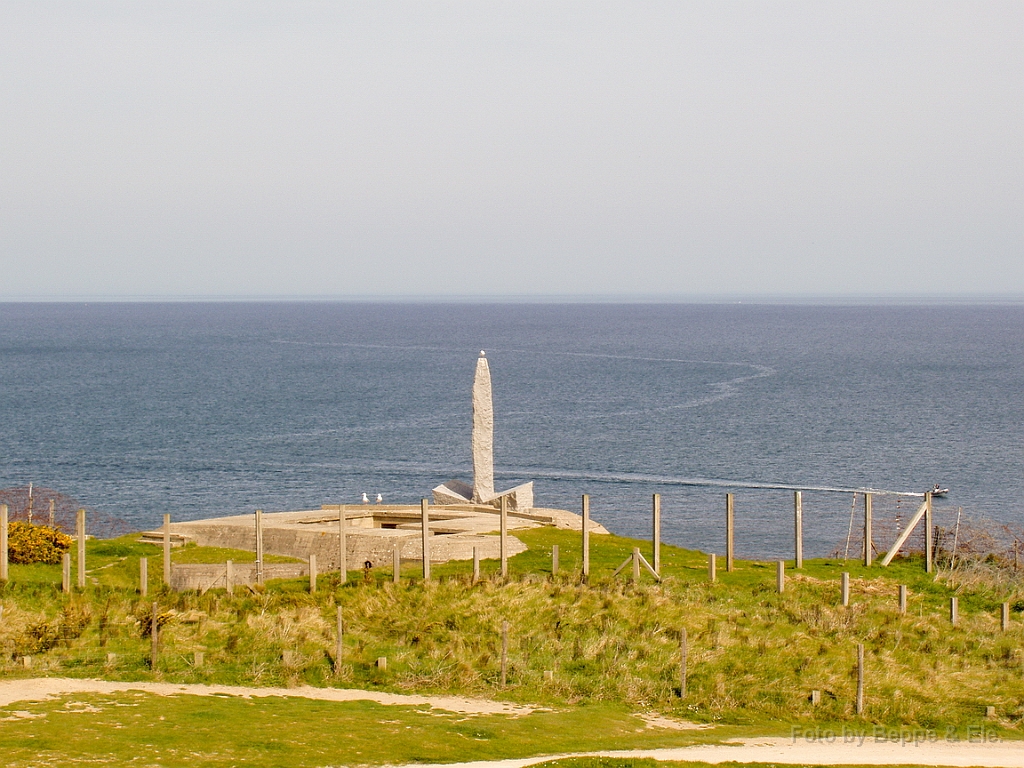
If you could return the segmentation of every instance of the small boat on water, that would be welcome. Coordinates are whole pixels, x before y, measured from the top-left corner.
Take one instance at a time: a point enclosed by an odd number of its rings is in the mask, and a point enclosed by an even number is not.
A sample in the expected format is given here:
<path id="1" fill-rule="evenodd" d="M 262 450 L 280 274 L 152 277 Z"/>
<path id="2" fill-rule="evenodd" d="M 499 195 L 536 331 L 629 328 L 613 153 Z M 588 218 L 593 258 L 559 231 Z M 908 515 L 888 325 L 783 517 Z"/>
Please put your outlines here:
<path id="1" fill-rule="evenodd" d="M 935 484 L 933 488 L 930 492 L 933 497 L 944 497 L 948 494 L 949 490 L 948 488 L 942 488 L 939 484 Z"/>

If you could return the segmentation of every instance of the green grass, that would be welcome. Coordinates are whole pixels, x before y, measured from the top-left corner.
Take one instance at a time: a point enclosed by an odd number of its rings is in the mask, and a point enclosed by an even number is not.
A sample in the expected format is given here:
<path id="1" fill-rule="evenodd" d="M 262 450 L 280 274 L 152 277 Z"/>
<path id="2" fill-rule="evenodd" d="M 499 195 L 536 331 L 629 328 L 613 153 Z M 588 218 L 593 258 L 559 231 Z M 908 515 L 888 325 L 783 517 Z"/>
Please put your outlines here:
<path id="1" fill-rule="evenodd" d="M 513 717 L 504 715 L 469 716 L 420 707 L 378 705 L 370 702 L 325 702 L 302 699 L 175 696 L 169 697 L 131 692 L 115 695 L 77 695 L 56 701 L 23 703 L 0 709 L 0 750 L 8 767 L 104 762 L 117 764 L 225 766 L 229 765 L 302 766 L 464 761 L 628 748 L 681 746 L 722 738 L 699 731 L 653 730 L 620 706 L 599 705 Z"/>
<path id="2" fill-rule="evenodd" d="M 897 561 L 887 570 L 834 560 L 810 560 L 798 574 L 790 569 L 785 593 L 775 593 L 775 564 L 738 561 L 732 574 L 720 563 L 718 582 L 709 584 L 704 554 L 668 546 L 662 548 L 663 584 L 644 576 L 638 585 L 610 574 L 639 545 L 650 560 L 648 543 L 612 536 L 593 536 L 590 584 L 579 584 L 580 542 L 576 533 L 543 528 L 517 534 L 531 549 L 510 560 L 510 579 L 497 578 L 498 562 L 486 560 L 482 582 L 472 585 L 469 562 L 433 566 L 434 580 L 422 584 L 417 563 L 405 566 L 402 584 L 393 585 L 389 568 L 350 572 L 344 586 L 334 573 L 320 576 L 318 593 L 309 595 L 306 579 L 271 582 L 263 590 L 176 594 L 158 586 L 160 549 L 128 538 L 88 542 L 89 585 L 81 594 L 61 595 L 59 566 L 11 566 L 12 582 L 0 587 L 0 676 L 54 675 L 224 684 L 344 686 L 403 692 L 473 695 L 548 705 L 563 719 L 603 711 L 621 717 L 648 709 L 691 720 L 762 733 L 815 724 L 910 726 L 940 730 L 977 725 L 987 705 L 996 706 L 998 717 L 988 724 L 1003 737 L 1018 738 L 1024 713 L 1024 628 L 1017 612 L 1007 633 L 999 631 L 998 603 L 1020 599 L 1014 584 L 971 591 L 925 573 L 918 559 Z M 158 668 L 149 668 L 150 642 L 143 629 L 154 598 L 165 616 Z M 175 551 L 178 562 L 243 561 L 245 553 L 194 547 Z M 855 644 L 864 643 L 867 657 L 866 713 L 855 715 Z M 685 627 L 689 642 L 687 696 L 678 696 L 679 631 Z M 334 675 L 335 611 L 343 609 L 345 632 L 341 674 Z M 137 595 L 138 557 L 150 557 L 150 596 L 144 600 Z M 508 685 L 500 686 L 501 625 L 509 623 Z M 839 575 L 851 573 L 851 606 L 839 605 Z M 948 599 L 955 593 L 960 597 L 960 625 L 948 624 Z M 911 589 L 908 614 L 897 612 L 897 585 Z M 554 543 L 560 547 L 561 573 L 552 577 L 550 553 Z M 31 671 L 15 663 L 25 653 L 34 657 Z M 821 706 L 810 705 L 811 689 L 823 691 Z M 386 673 L 373 665 L 380 656 L 389 658 Z M 196 651 L 205 653 L 205 665 L 193 664 Z M 517 722 L 542 722 L 536 714 Z"/>

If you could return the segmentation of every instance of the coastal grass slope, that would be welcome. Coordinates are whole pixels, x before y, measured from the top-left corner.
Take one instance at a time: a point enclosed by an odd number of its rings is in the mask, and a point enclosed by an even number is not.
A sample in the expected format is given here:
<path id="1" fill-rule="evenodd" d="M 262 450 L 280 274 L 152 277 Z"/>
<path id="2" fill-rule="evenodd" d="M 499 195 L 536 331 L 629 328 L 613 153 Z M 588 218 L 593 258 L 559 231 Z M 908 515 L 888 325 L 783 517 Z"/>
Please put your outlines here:
<path id="1" fill-rule="evenodd" d="M 307 708 L 344 713 L 346 733 L 400 724 L 424 749 L 408 749 L 398 737 L 378 743 L 372 757 L 347 735 L 333 739 L 336 761 L 370 764 L 520 756 L 570 751 L 678 744 L 745 733 L 788 735 L 792 727 L 920 728 L 962 736 L 979 727 L 1002 738 L 1018 738 L 1024 713 L 1024 603 L 1015 582 L 985 582 L 973 590 L 951 584 L 947 574 L 925 574 L 919 559 L 899 560 L 886 570 L 830 559 L 805 561 L 804 569 L 788 571 L 784 593 L 776 592 L 775 564 L 739 561 L 735 570 L 709 583 L 704 553 L 662 546 L 663 583 L 611 575 L 636 545 L 646 552 L 651 544 L 614 536 L 593 537 L 590 584 L 579 583 L 579 535 L 547 528 L 519 534 L 530 550 L 510 560 L 510 578 L 500 579 L 497 562 L 487 561 L 480 581 L 472 584 L 470 563 L 436 565 L 431 582 L 420 580 L 418 564 L 406 564 L 401 584 L 392 584 L 389 568 L 351 572 L 344 586 L 334 573 L 320 576 L 317 593 L 309 594 L 307 579 L 271 582 L 263 589 L 173 593 L 152 582 L 146 599 L 137 595 L 138 557 L 159 558 L 159 548 L 127 538 L 88 542 L 88 587 L 70 595 L 61 594 L 59 566 L 11 566 L 11 582 L 0 587 L 0 674 L 4 678 L 51 676 L 264 686 L 339 686 L 406 693 L 453 694 L 526 702 L 551 709 L 519 718 L 476 716 L 471 722 L 413 711 L 336 704 L 204 699 L 201 707 L 183 704 L 190 698 L 133 700 L 130 718 L 104 697 L 83 699 L 74 723 L 118 721 L 108 744 L 162 731 L 164 722 L 188 723 L 208 710 L 211 723 L 240 721 L 226 754 L 242 760 L 246 740 L 285 738 L 294 719 L 328 736 Z M 1 710 L 0 742 L 38 746 L 66 702 L 12 705 Z M 651 730 L 634 716 L 642 711 L 714 727 L 707 731 Z M 246 553 L 187 547 L 173 553 L 180 562 L 243 561 Z M 856 644 L 866 649 L 865 712 L 856 714 Z M 148 628 L 153 602 L 159 605 L 160 648 L 156 668 L 151 668 Z M 687 630 L 687 685 L 680 698 L 680 630 Z M 343 657 L 336 659 L 335 615 L 340 605 L 344 621 Z M 423 751 L 435 738 L 462 745 L 450 755 Z M 850 605 L 840 604 L 840 573 L 851 573 Z M 501 684 L 502 625 L 508 624 L 505 686 Z M 1013 606 L 1009 628 L 1001 630 L 999 608 L 1004 601 Z M 260 734 L 240 722 L 257 710 L 264 730 Z M 898 612 L 898 585 L 909 586 L 908 611 Z M 551 575 L 551 546 L 560 547 L 561 571 Z M 959 597 L 959 623 L 949 622 L 949 598 Z M 479 726 L 481 735 L 460 732 Z"/>

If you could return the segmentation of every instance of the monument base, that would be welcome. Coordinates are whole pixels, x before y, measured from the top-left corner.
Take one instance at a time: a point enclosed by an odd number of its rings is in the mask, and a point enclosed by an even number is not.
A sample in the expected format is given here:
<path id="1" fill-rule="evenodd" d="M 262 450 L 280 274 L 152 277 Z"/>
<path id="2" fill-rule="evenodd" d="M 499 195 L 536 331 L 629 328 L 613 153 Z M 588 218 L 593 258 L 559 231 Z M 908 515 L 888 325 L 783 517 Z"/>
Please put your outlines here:
<path id="1" fill-rule="evenodd" d="M 480 504 L 496 508 L 500 508 L 500 499 L 505 496 L 508 500 L 508 510 L 524 512 L 534 508 L 533 481 L 523 484 L 507 491 L 495 493 L 486 498 L 473 499 L 473 489 L 467 484 L 457 480 L 451 480 L 434 488 L 432 492 L 434 503 L 439 505 L 460 504 Z"/>

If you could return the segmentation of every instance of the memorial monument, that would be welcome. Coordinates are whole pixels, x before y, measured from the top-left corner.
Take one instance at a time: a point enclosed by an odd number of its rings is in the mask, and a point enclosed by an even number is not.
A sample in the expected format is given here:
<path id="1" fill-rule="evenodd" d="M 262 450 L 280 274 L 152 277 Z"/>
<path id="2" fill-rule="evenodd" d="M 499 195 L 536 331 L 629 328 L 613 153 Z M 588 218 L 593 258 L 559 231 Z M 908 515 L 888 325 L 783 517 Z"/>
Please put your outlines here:
<path id="1" fill-rule="evenodd" d="M 440 505 L 463 504 L 478 504 L 499 507 L 501 498 L 506 496 L 509 510 L 526 511 L 534 507 L 533 481 L 502 492 L 494 492 L 493 450 L 493 429 L 494 425 L 491 380 L 488 361 L 483 350 L 477 361 L 472 394 L 473 425 L 471 442 L 473 473 L 473 486 L 458 480 L 451 480 L 433 489 L 433 503 Z"/>

